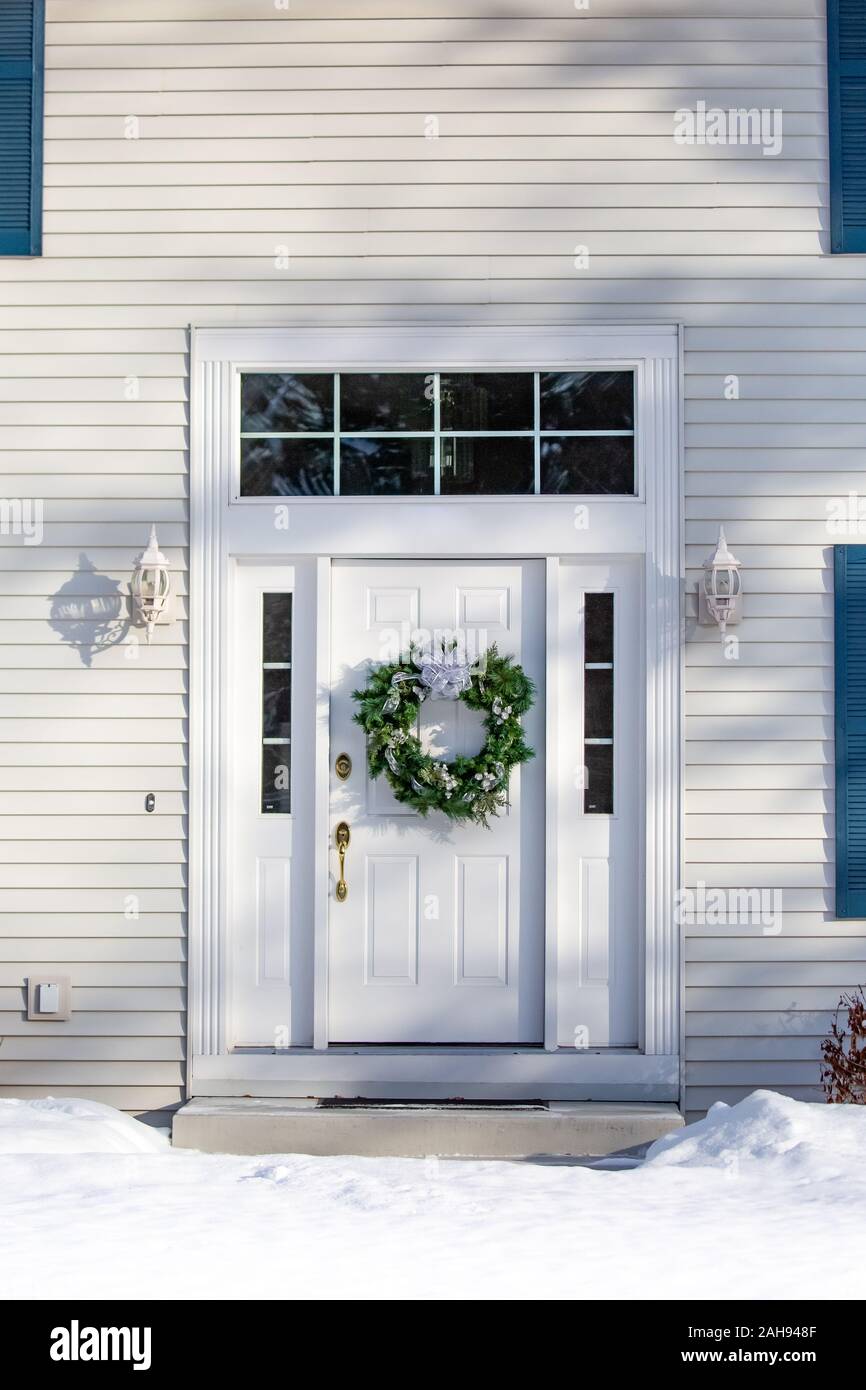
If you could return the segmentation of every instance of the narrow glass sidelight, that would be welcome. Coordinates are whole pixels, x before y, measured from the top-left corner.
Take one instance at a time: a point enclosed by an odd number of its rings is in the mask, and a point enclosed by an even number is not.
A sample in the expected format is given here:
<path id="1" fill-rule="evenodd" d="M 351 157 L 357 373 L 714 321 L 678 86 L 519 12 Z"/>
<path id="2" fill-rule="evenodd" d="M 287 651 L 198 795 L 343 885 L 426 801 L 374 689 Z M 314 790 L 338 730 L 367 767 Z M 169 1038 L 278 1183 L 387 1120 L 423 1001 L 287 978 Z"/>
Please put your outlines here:
<path id="1" fill-rule="evenodd" d="M 614 595 L 610 593 L 586 593 L 584 599 L 584 811 L 588 814 L 613 814 L 614 805 Z"/>
<path id="2" fill-rule="evenodd" d="M 291 808 L 291 709 L 292 593 L 263 593 L 262 613 L 261 739 L 262 743 L 261 784 L 261 812 L 288 814 Z"/>

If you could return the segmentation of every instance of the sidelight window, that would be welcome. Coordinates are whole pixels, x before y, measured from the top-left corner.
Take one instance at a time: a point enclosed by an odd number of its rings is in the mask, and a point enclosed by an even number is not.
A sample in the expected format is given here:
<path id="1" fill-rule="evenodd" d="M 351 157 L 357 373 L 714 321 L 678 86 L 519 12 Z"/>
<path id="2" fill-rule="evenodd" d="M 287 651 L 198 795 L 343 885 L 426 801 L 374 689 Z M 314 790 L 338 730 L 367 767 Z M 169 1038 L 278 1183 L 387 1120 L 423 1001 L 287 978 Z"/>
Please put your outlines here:
<path id="1" fill-rule="evenodd" d="M 591 814 L 612 814 L 614 809 L 614 595 L 610 593 L 585 593 L 584 601 L 584 812 Z"/>
<path id="2" fill-rule="evenodd" d="M 266 593 L 262 595 L 261 735 L 262 741 L 261 786 L 261 809 L 263 813 L 289 813 L 291 808 L 291 763 L 292 593 Z"/>

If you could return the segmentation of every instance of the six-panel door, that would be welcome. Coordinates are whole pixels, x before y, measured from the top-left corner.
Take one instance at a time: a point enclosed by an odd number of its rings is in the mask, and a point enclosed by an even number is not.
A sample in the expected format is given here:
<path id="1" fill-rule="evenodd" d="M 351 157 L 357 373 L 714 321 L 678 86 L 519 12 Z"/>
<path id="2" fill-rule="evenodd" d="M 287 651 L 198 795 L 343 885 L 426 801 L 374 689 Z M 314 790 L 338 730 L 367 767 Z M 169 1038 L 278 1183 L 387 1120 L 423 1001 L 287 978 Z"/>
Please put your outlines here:
<path id="1" fill-rule="evenodd" d="M 544 891 L 544 570 L 541 562 L 336 562 L 333 567 L 330 731 L 332 867 L 329 942 L 329 1041 L 339 1043 L 539 1044 L 543 1034 Z M 537 701 L 524 722 L 528 740 L 538 753 L 534 760 L 511 774 L 508 811 L 489 828 L 454 825 L 440 812 L 422 818 L 397 800 L 383 777 L 372 781 L 366 771 L 364 734 L 353 720 L 352 690 L 365 684 L 371 663 L 399 659 L 412 641 L 432 645 L 456 640 L 470 657 L 481 655 L 492 643 L 515 656 L 538 686 Z M 480 716 L 460 702 L 428 698 L 421 707 L 421 739 L 438 758 L 478 751 L 485 736 Z M 351 837 L 345 859 L 346 898 L 341 902 L 333 892 L 338 865 L 333 833 L 340 822 L 348 824 Z M 336 774 L 335 761 L 347 753 L 353 769 L 345 781 Z"/>

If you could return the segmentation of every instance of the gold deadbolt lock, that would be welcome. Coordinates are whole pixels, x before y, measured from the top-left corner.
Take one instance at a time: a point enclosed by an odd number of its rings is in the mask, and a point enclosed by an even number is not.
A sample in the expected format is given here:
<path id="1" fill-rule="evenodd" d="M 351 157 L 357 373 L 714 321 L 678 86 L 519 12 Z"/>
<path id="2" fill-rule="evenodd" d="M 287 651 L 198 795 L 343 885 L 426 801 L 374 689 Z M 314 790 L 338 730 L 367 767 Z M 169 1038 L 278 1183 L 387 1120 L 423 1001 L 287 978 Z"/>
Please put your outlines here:
<path id="1" fill-rule="evenodd" d="M 334 766 L 337 777 L 342 781 L 348 780 L 352 770 L 352 763 L 351 759 L 347 753 L 343 752 L 337 756 Z"/>
<path id="2" fill-rule="evenodd" d="M 351 838 L 349 826 L 346 822 L 340 822 L 335 829 L 334 836 L 339 858 L 339 876 L 336 886 L 335 893 L 337 901 L 341 903 L 346 901 L 348 894 L 348 887 L 345 877 L 345 862 L 346 854 Z"/>

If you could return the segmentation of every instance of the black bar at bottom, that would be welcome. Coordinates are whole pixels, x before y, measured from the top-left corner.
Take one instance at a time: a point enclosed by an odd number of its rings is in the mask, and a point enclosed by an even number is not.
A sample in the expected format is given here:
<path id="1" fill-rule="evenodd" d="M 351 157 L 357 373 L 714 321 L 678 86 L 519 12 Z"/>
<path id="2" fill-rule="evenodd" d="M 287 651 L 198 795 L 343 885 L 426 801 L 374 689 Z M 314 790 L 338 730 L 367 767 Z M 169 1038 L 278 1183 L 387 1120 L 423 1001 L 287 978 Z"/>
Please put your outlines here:
<path id="1" fill-rule="evenodd" d="M 553 1340 L 568 1343 L 582 1325 L 588 1356 L 606 1361 L 611 1376 L 624 1381 L 651 1371 L 681 1370 L 699 1376 L 709 1368 L 718 1371 L 812 1369 L 822 1374 L 851 1369 L 858 1352 L 839 1328 L 849 1326 L 854 1304 L 846 1300 L 717 1302 L 611 1301 L 575 1300 L 565 1294 L 562 1302 L 586 1303 L 586 1321 L 570 1316 L 557 1335 L 556 1324 L 546 1324 Z M 291 1306 L 279 1299 L 271 1301 L 220 1302 L 7 1302 L 0 1312 L 0 1345 L 25 1351 L 29 1376 L 84 1374 L 92 1378 L 101 1373 L 142 1375 L 191 1370 L 200 1378 L 210 1370 L 223 1375 L 237 1357 L 270 1360 L 275 1328 L 280 1342 L 291 1324 Z M 495 1322 L 485 1338 L 488 1351 L 496 1353 Z M 531 1302 L 531 1271 L 527 1271 L 527 1302 Z"/>

